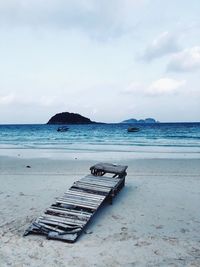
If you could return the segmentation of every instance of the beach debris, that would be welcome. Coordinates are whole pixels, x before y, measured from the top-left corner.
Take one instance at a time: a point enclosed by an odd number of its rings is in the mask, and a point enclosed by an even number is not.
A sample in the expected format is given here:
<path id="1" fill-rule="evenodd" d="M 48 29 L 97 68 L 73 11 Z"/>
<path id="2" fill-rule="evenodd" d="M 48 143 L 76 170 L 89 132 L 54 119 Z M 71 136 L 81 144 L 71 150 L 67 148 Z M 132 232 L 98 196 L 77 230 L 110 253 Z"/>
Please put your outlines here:
<path id="1" fill-rule="evenodd" d="M 124 187 L 125 183 L 126 172 L 127 166 L 104 163 L 98 163 L 90 168 L 91 174 L 84 177 L 79 180 L 74 182 L 72 186 L 65 192 L 63 196 L 56 199 L 54 204 L 47 208 L 43 215 L 35 219 L 26 231 L 25 230 L 24 236 L 33 233 L 46 235 L 47 239 L 54 239 L 72 243 L 76 241 L 83 231 L 87 234 L 92 234 L 92 231 L 85 231 L 85 228 L 101 206 L 106 202 L 112 204 L 112 200 L 119 191 Z"/>
<path id="2" fill-rule="evenodd" d="M 27 165 L 26 168 L 31 168 L 31 166 L 29 165 Z"/>

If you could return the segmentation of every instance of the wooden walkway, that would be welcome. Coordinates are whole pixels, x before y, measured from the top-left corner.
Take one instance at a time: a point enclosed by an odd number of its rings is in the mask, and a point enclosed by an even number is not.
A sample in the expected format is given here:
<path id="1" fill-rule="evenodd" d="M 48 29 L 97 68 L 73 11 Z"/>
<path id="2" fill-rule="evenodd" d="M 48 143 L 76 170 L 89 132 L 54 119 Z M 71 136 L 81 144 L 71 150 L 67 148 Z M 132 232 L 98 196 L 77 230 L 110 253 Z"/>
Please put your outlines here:
<path id="1" fill-rule="evenodd" d="M 91 174 L 84 177 L 77 181 L 65 192 L 63 196 L 59 198 L 45 211 L 43 215 L 37 218 L 24 233 L 24 236 L 32 233 L 37 234 L 42 234 L 46 235 L 48 239 L 53 239 L 60 240 L 72 243 L 76 241 L 98 209 L 107 201 L 111 204 L 113 198 L 123 187 L 125 183 L 126 172 L 127 166 L 116 165 L 105 163 L 98 163 L 90 168 Z"/>

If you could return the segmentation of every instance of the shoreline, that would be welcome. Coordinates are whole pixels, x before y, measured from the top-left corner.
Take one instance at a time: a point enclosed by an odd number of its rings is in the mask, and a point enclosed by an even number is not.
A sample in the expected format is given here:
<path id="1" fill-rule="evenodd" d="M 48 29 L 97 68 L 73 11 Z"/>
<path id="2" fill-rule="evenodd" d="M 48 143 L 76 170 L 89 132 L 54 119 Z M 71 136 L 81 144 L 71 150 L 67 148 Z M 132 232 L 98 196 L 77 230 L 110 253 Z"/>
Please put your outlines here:
<path id="1" fill-rule="evenodd" d="M 4 156 L 8 157 L 21 158 L 41 158 L 45 159 L 46 158 L 59 160 L 68 159 L 66 160 L 74 159 L 78 159 L 82 160 L 85 159 L 89 160 L 94 158 L 99 161 L 103 161 L 111 159 L 112 160 L 138 159 L 161 159 L 159 158 L 168 159 L 172 158 L 175 159 L 200 159 L 200 148 L 195 148 L 187 147 L 189 148 L 165 147 L 135 147 L 135 149 L 129 150 L 111 150 L 95 149 L 91 150 L 81 149 L 83 150 L 77 149 L 56 149 L 48 148 L 50 149 L 42 148 L 33 148 L 35 149 L 29 148 L 0 148 L 0 157 L 4 157 Z"/>
<path id="2" fill-rule="evenodd" d="M 124 164 L 128 165 L 126 185 L 114 200 L 113 205 L 107 205 L 99 211 L 87 228 L 86 234 L 82 235 L 75 244 L 70 244 L 46 239 L 45 237 L 37 235 L 22 236 L 25 230 L 30 224 L 32 220 L 41 215 L 48 206 L 67 189 L 71 186 L 74 181 L 89 173 L 89 167 L 96 163 L 96 159 L 81 159 L 21 158 L 0 156 L 0 182 L 1 186 L 0 193 L 0 267 L 37 266 L 82 266 L 94 266 L 98 267 L 107 266 L 181 266 L 200 266 L 200 252 L 199 248 L 200 240 L 200 216 L 199 212 L 200 192 L 200 159 L 116 159 L 113 163 Z M 32 168 L 26 168 L 27 164 Z"/>

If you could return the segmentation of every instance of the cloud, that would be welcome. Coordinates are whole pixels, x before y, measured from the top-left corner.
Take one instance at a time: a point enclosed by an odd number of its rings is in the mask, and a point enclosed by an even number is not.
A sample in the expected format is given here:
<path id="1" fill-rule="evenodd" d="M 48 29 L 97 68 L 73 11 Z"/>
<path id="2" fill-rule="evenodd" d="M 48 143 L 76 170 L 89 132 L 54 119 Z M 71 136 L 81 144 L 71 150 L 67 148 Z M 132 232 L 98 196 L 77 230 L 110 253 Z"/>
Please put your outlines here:
<path id="1" fill-rule="evenodd" d="M 155 81 L 147 88 L 146 93 L 153 96 L 164 95 L 173 94 L 177 92 L 181 87 L 185 85 L 185 80 L 177 80 L 169 78 L 162 78 L 160 79 Z"/>
<path id="2" fill-rule="evenodd" d="M 184 72 L 196 70 L 200 68 L 200 46 L 196 46 L 189 49 L 186 49 L 180 52 L 173 55 L 170 61 L 167 66 L 167 70 L 169 71 Z"/>
<path id="3" fill-rule="evenodd" d="M 43 95 L 39 97 L 35 97 L 28 95 L 22 95 L 14 93 L 8 93 L 10 94 L 0 96 L 0 105 L 5 106 L 15 105 L 18 106 L 29 106 L 52 107 L 56 107 L 63 106 L 65 102 L 64 101 L 61 97 Z"/>
<path id="4" fill-rule="evenodd" d="M 142 59 L 146 61 L 150 61 L 168 54 L 175 52 L 179 50 L 179 46 L 177 40 L 177 36 L 176 38 L 174 34 L 170 34 L 168 31 L 161 33 L 158 37 L 154 39 L 152 43 L 146 48 L 141 58 Z"/>
<path id="5" fill-rule="evenodd" d="M 128 26 L 126 25 L 132 22 L 133 14 L 148 0 L 102 0 L 100 1 L 88 0 L 31 0 L 27 1 L 21 0 L 8 0 L 4 1 L 0 1 L 0 24 L 14 27 L 18 26 L 33 27 L 52 27 L 64 29 L 78 29 L 90 35 L 116 36 L 120 35 L 127 30 Z"/>
<path id="6" fill-rule="evenodd" d="M 0 105 L 9 105 L 13 103 L 15 99 L 15 95 L 12 93 L 11 93 L 7 95 L 0 96 Z"/>
<path id="7" fill-rule="evenodd" d="M 154 81 L 149 85 L 147 85 L 140 83 L 135 82 L 130 84 L 123 92 L 125 94 L 130 94 L 146 96 L 158 96 L 171 95 L 179 92 L 179 91 L 185 84 L 186 83 L 185 80 L 178 80 L 170 78 L 162 78 L 155 81 Z"/>

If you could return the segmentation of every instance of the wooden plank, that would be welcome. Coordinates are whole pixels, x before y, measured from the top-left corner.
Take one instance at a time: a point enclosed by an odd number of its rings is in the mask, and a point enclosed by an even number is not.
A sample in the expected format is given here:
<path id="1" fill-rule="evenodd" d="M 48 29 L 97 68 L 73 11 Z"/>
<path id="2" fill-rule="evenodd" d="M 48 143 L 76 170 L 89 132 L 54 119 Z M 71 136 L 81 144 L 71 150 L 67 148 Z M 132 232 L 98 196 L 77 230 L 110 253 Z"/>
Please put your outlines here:
<path id="1" fill-rule="evenodd" d="M 68 224 L 64 223 L 60 223 L 60 222 L 48 219 L 49 220 L 45 219 L 41 219 L 43 218 L 39 219 L 38 217 L 37 223 L 42 224 L 40 223 L 47 224 L 48 224 L 63 228 L 64 229 L 68 229 Z M 70 225 L 76 225 L 72 223 L 72 224 L 70 223 Z"/>
<path id="2" fill-rule="evenodd" d="M 75 223 L 77 225 L 84 225 L 86 223 L 85 220 L 78 219 L 74 219 L 69 217 L 58 216 L 54 215 L 45 214 L 40 217 L 43 218 L 57 221 L 63 223 Z"/>
<path id="3" fill-rule="evenodd" d="M 61 210 L 53 209 L 50 208 L 46 210 L 45 213 L 46 215 L 46 213 L 49 214 L 53 213 L 54 215 L 54 213 L 60 215 L 58 214 L 62 215 L 71 216 L 73 218 L 81 219 L 87 221 L 91 216 L 92 215 L 88 216 L 82 215 L 81 213 L 79 214 L 75 214 L 72 212 L 65 211 Z"/>
<path id="4" fill-rule="evenodd" d="M 72 188 L 80 189 L 78 190 L 83 190 L 89 192 L 95 193 L 100 195 L 107 196 L 108 194 L 111 190 L 108 192 L 107 190 L 105 191 L 106 190 L 103 191 L 98 189 L 92 188 L 94 187 L 87 186 L 83 184 L 77 184 L 72 186 L 74 187 Z"/>
<path id="5" fill-rule="evenodd" d="M 70 198 L 64 197 L 66 198 L 60 197 L 62 198 L 58 198 L 58 201 L 64 201 L 72 203 L 77 205 L 81 204 L 89 206 L 96 208 L 101 204 L 101 202 L 97 203 L 91 202 L 80 200 Z"/>
<path id="6" fill-rule="evenodd" d="M 122 179 L 118 178 L 112 178 L 108 177 L 110 178 L 103 176 L 98 176 L 89 175 L 85 176 L 85 178 L 90 179 L 96 180 L 95 179 L 100 181 L 102 182 L 104 181 L 109 183 L 114 184 L 120 181 Z"/>
<path id="7" fill-rule="evenodd" d="M 114 177 L 116 178 L 105 176 L 95 176 L 91 174 L 89 174 L 85 176 L 82 178 L 87 177 L 85 178 L 90 178 L 98 180 L 102 180 L 106 181 L 115 182 L 117 179 L 118 181 L 122 178 Z"/>
<path id="8" fill-rule="evenodd" d="M 64 198 L 68 198 L 80 200 L 89 202 L 94 203 L 100 203 L 104 200 L 100 199 L 96 199 L 87 197 L 89 196 L 78 195 L 67 193 L 65 193 L 63 197 Z"/>
<path id="9" fill-rule="evenodd" d="M 87 187 L 93 189 L 97 191 L 100 191 L 108 193 L 109 193 L 111 189 L 112 188 L 103 186 L 95 185 L 93 184 L 80 181 L 78 181 L 73 184 L 75 185 L 79 185 Z"/>
<path id="10" fill-rule="evenodd" d="M 56 223 L 56 227 L 50 226 L 48 224 L 40 222 L 36 223 L 40 225 L 39 226 L 43 227 L 48 230 L 51 231 L 55 231 L 59 233 L 63 233 L 65 231 L 58 229 L 57 225 Z M 39 231 L 39 228 L 38 229 Z"/>
<path id="11" fill-rule="evenodd" d="M 90 209 L 95 210 L 98 208 L 90 205 L 88 205 L 81 203 L 75 203 L 68 201 L 57 200 L 56 203 L 59 203 L 71 206 L 77 206 Z"/>
<path id="12" fill-rule="evenodd" d="M 86 201 L 81 200 L 77 199 L 75 199 L 64 197 L 66 198 L 62 197 L 57 199 L 58 200 L 69 202 L 68 201 L 71 203 L 74 202 L 72 203 L 77 203 L 77 204 L 81 203 L 83 204 L 92 206 L 97 207 L 102 203 L 100 202 L 101 203 L 97 203 Z"/>
<path id="13" fill-rule="evenodd" d="M 102 186 L 106 187 L 110 187 L 111 188 L 117 184 L 118 182 L 119 181 L 114 182 L 110 182 L 99 180 L 101 179 L 97 180 L 88 178 L 84 178 L 79 181 L 82 181 L 88 183 L 89 183 Z"/>
<path id="14" fill-rule="evenodd" d="M 83 196 L 87 196 L 88 198 L 95 199 L 104 200 L 105 198 L 105 196 L 95 194 L 89 193 L 87 193 L 83 191 L 77 189 L 71 188 L 67 191 L 65 192 L 67 193 L 77 195 Z"/>
<path id="15" fill-rule="evenodd" d="M 91 212 L 81 210 L 83 209 L 79 210 L 70 208 L 70 209 L 63 207 L 55 205 L 52 205 L 50 208 L 63 211 L 64 212 L 70 212 L 70 213 L 79 215 L 79 214 L 81 215 L 90 217 L 93 213 Z"/>
<path id="16" fill-rule="evenodd" d="M 83 221 L 75 220 L 67 218 L 56 216 L 44 214 L 44 215 L 38 218 L 41 220 L 47 220 L 56 222 L 64 224 L 72 224 L 78 226 L 82 226 L 86 223 Z"/>
<path id="17" fill-rule="evenodd" d="M 74 185 L 69 189 L 73 190 L 77 190 L 82 192 L 86 192 L 86 193 L 98 195 L 106 197 L 108 194 L 107 192 L 98 191 L 98 190 L 89 189 L 85 187 L 84 188 L 78 185 Z"/>
<path id="18" fill-rule="evenodd" d="M 111 187 L 115 185 L 117 183 L 114 181 L 115 182 L 111 181 L 107 181 L 99 179 L 95 179 L 88 177 L 84 177 L 86 178 L 83 178 L 79 181 L 89 181 L 95 184 L 102 184 L 104 186 L 110 186 Z"/>

